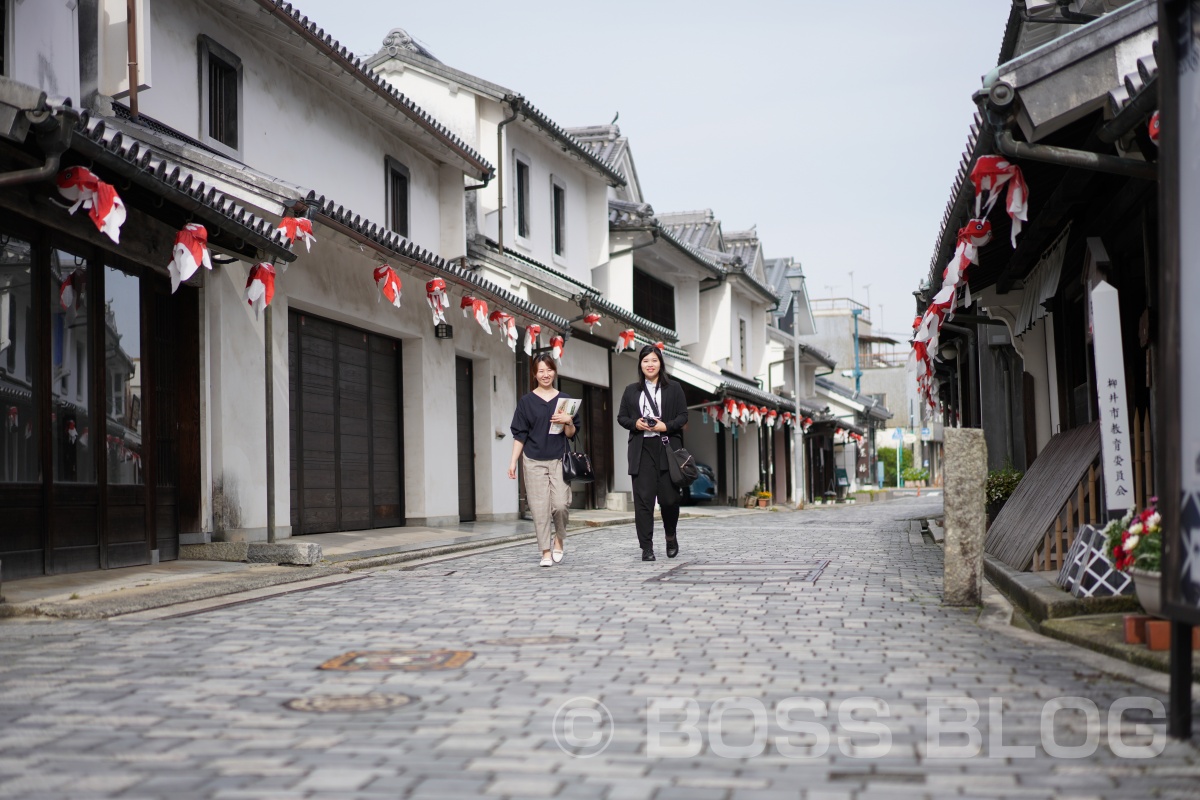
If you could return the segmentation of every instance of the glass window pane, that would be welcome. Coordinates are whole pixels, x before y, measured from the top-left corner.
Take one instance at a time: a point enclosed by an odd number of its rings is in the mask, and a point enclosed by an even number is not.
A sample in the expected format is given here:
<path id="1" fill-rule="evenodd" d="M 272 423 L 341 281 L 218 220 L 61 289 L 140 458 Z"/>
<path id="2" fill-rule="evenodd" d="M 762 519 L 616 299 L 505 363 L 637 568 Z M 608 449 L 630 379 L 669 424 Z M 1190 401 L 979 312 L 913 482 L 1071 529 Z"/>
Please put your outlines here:
<path id="1" fill-rule="evenodd" d="M 39 405 L 34 382 L 37 352 L 32 303 L 32 261 L 30 244 L 15 238 L 0 237 L 0 413 L 0 482 L 38 482 L 40 478 L 40 458 L 36 412 Z"/>
<path id="2" fill-rule="evenodd" d="M 140 354 L 141 323 L 139 278 L 112 268 L 105 268 L 105 407 L 107 455 L 107 482 L 111 484 L 143 484 L 141 361 Z"/>
<path id="3" fill-rule="evenodd" d="M 96 474 L 93 448 L 102 444 L 92 433 L 91 392 L 93 370 L 91 362 L 92 343 L 88 312 L 90 307 L 89 270 L 86 260 L 68 252 L 56 250 L 51 255 L 51 295 L 49 302 L 51 321 L 51 371 L 52 407 L 51 428 L 54 463 L 53 480 L 57 483 L 96 483 Z"/>

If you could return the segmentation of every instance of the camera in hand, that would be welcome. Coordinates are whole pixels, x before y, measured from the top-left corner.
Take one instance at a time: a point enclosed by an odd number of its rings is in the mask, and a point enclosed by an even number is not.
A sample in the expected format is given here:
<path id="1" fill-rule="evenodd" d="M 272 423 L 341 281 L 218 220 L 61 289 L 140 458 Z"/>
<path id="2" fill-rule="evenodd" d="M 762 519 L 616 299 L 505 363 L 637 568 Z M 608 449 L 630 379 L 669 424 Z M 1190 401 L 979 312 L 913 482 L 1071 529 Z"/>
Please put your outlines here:
<path id="1" fill-rule="evenodd" d="M 642 418 L 648 427 L 653 428 L 656 426 L 659 420 L 657 418 L 650 416 L 646 416 Z"/>

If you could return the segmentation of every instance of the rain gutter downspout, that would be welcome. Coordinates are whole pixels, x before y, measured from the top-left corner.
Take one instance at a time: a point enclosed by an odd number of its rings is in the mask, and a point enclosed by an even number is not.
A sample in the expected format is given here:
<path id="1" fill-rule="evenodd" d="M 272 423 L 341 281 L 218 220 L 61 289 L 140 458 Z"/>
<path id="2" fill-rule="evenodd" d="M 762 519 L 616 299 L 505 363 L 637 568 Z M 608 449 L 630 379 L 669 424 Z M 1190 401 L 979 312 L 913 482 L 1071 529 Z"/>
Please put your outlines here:
<path id="1" fill-rule="evenodd" d="M 969 357 L 969 378 L 971 386 L 970 409 L 971 418 L 969 423 L 977 423 L 981 426 L 980 418 L 981 414 L 979 407 L 978 367 L 977 360 L 976 332 L 973 328 L 955 325 L 944 321 L 941 329 L 961 334 L 966 336 L 970 350 Z M 975 427 L 975 424 L 968 424 L 968 427 Z"/>
<path id="2" fill-rule="evenodd" d="M 31 127 L 38 132 L 37 140 L 46 158 L 41 166 L 0 174 L 0 188 L 26 184 L 51 179 L 59 171 L 61 154 L 68 149 L 73 133 L 73 125 L 64 125 L 58 114 L 62 113 L 77 118 L 77 113 L 71 108 L 62 108 L 56 113 L 30 110 L 21 112 L 31 117 L 44 115 L 41 120 L 33 123 Z"/>
<path id="3" fill-rule="evenodd" d="M 995 147 L 1002 154 L 1010 158 L 1040 161 L 1070 168 L 1077 168 L 1114 174 L 1145 180 L 1156 181 L 1158 177 L 1157 165 L 1147 162 L 1088 151 L 1015 141 L 1010 128 L 1014 124 L 1012 107 L 1016 99 L 1016 91 L 1011 85 L 999 80 L 988 89 L 977 92 L 974 97 L 984 119 L 992 129 Z"/>
<path id="4" fill-rule="evenodd" d="M 524 98 L 518 95 L 510 95 L 505 97 L 502 103 L 507 103 L 512 111 L 512 115 L 499 123 L 497 127 L 497 163 L 496 167 L 498 200 L 498 234 L 497 239 L 499 252 L 504 253 L 504 206 L 505 202 L 503 173 L 506 160 L 503 143 L 503 128 L 507 125 L 516 120 Z"/>

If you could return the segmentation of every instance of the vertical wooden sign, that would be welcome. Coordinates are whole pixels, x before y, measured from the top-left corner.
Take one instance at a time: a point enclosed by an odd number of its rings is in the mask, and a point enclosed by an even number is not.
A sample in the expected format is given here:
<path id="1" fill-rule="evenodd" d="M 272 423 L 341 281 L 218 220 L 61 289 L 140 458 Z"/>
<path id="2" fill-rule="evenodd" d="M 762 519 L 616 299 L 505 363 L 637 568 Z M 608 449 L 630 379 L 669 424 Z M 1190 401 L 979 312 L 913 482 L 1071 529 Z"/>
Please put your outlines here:
<path id="1" fill-rule="evenodd" d="M 1118 291 L 1102 279 L 1093 286 L 1090 295 L 1095 377 L 1100 423 L 1102 470 L 1104 480 L 1106 508 L 1110 519 L 1122 517 L 1133 503 L 1132 485 L 1133 461 L 1130 446 L 1127 401 Z"/>

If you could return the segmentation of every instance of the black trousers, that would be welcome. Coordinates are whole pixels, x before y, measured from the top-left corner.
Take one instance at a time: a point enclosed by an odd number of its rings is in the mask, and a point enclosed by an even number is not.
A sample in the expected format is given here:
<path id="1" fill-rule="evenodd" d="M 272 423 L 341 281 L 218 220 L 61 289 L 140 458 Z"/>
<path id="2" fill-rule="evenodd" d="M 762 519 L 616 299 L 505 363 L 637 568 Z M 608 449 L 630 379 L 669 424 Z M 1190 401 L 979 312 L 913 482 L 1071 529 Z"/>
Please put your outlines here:
<path id="1" fill-rule="evenodd" d="M 653 550 L 654 508 L 656 497 L 661 510 L 666 539 L 671 540 L 676 539 L 679 514 L 679 492 L 670 480 L 664 448 L 660 439 L 656 437 L 649 437 L 644 440 L 638 473 L 633 478 L 633 489 L 635 512 L 635 524 L 640 547 L 644 550 Z"/>

